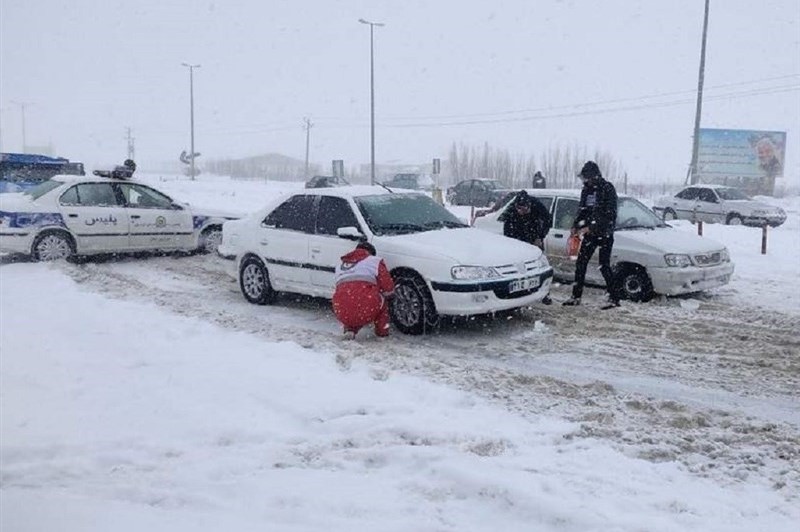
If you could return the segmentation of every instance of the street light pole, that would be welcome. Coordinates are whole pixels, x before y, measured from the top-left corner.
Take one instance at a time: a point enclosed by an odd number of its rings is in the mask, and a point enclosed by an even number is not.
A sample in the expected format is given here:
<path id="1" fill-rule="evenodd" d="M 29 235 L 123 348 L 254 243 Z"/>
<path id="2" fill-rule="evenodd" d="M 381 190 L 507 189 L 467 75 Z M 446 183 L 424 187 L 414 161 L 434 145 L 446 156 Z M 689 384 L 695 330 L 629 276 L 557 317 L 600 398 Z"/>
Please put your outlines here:
<path id="1" fill-rule="evenodd" d="M 375 185 L 375 128 L 374 105 L 374 26 L 382 27 L 386 24 L 367 21 L 363 19 L 359 19 L 359 23 L 370 25 L 370 86 L 371 108 L 371 185 Z"/>
<path id="2" fill-rule="evenodd" d="M 202 65 L 183 63 L 181 64 L 189 69 L 190 77 L 190 125 L 191 129 L 190 154 L 190 165 L 191 179 L 195 180 L 195 158 L 194 135 L 194 115 L 193 92 L 193 72 L 194 68 L 198 68 Z"/>

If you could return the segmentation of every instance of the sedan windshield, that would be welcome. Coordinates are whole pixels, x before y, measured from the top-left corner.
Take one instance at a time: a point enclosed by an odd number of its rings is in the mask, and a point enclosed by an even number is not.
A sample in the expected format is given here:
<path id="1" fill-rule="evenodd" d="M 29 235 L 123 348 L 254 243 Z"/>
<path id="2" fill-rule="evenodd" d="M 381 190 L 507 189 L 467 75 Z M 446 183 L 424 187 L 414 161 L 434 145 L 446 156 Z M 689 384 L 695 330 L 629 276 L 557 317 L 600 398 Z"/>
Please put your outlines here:
<path id="1" fill-rule="evenodd" d="M 468 226 L 462 222 L 446 209 L 424 194 L 382 194 L 357 197 L 355 201 L 362 215 L 373 233 L 377 235 L 407 234 L 445 228 L 459 228 Z"/>
<path id="2" fill-rule="evenodd" d="M 632 229 L 653 229 L 657 227 L 666 227 L 658 217 L 647 207 L 636 199 L 624 197 L 618 199 L 618 207 L 616 228 L 619 230 Z"/>
<path id="3" fill-rule="evenodd" d="M 749 200 L 750 198 L 740 190 L 733 188 L 717 188 L 716 191 L 720 198 L 724 200 Z"/>
<path id="4" fill-rule="evenodd" d="M 51 179 L 43 182 L 22 192 L 27 195 L 32 197 L 33 201 L 64 184 L 64 182 Z"/>

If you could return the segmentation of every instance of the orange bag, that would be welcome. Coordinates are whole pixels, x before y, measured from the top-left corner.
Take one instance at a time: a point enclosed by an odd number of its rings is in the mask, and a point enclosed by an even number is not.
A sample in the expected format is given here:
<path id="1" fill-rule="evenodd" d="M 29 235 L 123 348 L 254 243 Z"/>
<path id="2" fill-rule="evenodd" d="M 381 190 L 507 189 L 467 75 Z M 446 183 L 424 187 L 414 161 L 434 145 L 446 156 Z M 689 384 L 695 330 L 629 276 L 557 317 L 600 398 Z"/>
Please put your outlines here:
<path id="1" fill-rule="evenodd" d="M 581 246 L 581 237 L 577 234 L 573 234 L 568 238 L 567 243 L 567 254 L 571 260 L 576 260 Z"/>

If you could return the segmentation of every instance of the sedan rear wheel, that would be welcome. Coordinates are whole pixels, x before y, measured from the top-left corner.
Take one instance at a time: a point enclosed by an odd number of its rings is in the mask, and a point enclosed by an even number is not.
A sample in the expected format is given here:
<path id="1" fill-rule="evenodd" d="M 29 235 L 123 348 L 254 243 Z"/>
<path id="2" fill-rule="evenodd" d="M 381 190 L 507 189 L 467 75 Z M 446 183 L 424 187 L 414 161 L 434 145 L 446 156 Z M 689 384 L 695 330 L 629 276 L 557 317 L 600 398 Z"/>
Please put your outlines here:
<path id="1" fill-rule="evenodd" d="M 671 209 L 666 209 L 663 214 L 663 221 L 677 220 L 677 216 L 675 212 Z"/>
<path id="2" fill-rule="evenodd" d="M 215 253 L 222 241 L 222 230 L 218 227 L 210 227 L 203 232 L 201 236 L 200 247 L 199 249 L 203 252 L 210 253 Z"/>
<path id="3" fill-rule="evenodd" d="M 51 261 L 71 258 L 74 253 L 74 248 L 71 240 L 67 235 L 57 232 L 49 232 L 38 237 L 33 246 L 33 255 L 36 261 Z"/>
<path id="4" fill-rule="evenodd" d="M 254 257 L 249 257 L 241 264 L 239 278 L 241 291 L 247 301 L 254 304 L 264 305 L 273 301 L 275 297 L 275 293 L 270 283 L 268 271 L 260 260 Z"/>

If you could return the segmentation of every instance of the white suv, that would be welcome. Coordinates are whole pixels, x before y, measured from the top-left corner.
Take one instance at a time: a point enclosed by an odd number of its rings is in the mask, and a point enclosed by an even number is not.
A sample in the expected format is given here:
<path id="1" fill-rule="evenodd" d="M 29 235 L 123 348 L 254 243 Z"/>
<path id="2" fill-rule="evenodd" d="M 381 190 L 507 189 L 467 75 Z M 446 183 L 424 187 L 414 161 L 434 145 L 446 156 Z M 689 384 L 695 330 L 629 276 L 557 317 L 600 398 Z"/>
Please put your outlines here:
<path id="1" fill-rule="evenodd" d="M 419 335 L 437 324 L 440 315 L 474 315 L 527 306 L 542 300 L 549 292 L 553 270 L 537 247 L 471 228 L 425 194 L 412 192 L 395 193 L 380 187 L 361 186 L 309 190 L 283 198 L 244 219 L 225 223 L 219 254 L 234 259 L 230 273 L 237 277 L 244 297 L 251 303 L 264 304 L 271 302 L 278 291 L 292 292 L 331 299 L 334 291 L 334 271 L 342 256 L 353 249 L 358 240 L 367 240 L 377 248 L 378 255 L 384 258 L 397 286 L 390 309 L 393 322 L 400 332 Z"/>
<path id="2" fill-rule="evenodd" d="M 728 250 L 722 245 L 710 239 L 674 229 L 665 224 L 646 206 L 634 198 L 620 195 L 618 201 L 618 215 L 611 260 L 624 297 L 634 301 L 647 301 L 655 294 L 674 295 L 696 292 L 726 285 L 735 267 L 730 261 Z M 566 253 L 567 240 L 579 205 L 580 190 L 530 189 L 528 193 L 543 202 L 553 215 L 553 226 L 545 240 L 545 251 L 558 277 L 568 280 L 574 279 L 575 262 Z M 475 227 L 502 234 L 503 230 L 503 216 L 512 201 L 507 198 L 505 205 L 493 212 L 481 213 L 474 221 Z M 587 282 L 603 286 L 604 282 L 599 271 L 598 253 L 592 258 L 597 267 L 587 269 Z"/>

